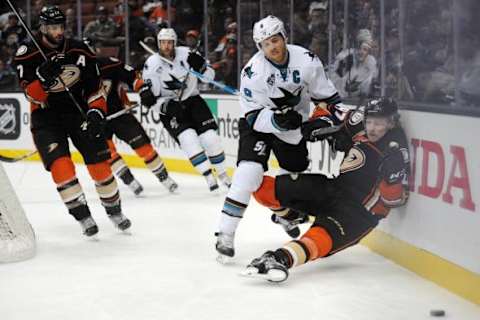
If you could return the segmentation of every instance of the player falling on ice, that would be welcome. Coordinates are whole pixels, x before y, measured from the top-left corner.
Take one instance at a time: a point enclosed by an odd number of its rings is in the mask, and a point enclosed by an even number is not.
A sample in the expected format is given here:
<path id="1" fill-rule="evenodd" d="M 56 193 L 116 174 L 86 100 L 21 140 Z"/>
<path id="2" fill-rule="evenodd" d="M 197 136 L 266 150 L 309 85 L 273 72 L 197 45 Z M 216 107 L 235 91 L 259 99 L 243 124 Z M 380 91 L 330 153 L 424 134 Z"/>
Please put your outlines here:
<path id="1" fill-rule="evenodd" d="M 311 227 L 298 239 L 289 242 L 277 250 L 265 252 L 262 256 L 253 260 L 247 267 L 242 275 L 261 278 L 275 282 L 285 281 L 289 275 L 289 269 L 317 259 L 330 256 L 357 243 L 378 225 L 379 221 L 387 216 L 391 208 L 399 207 L 406 203 L 408 196 L 409 153 L 405 134 L 399 123 L 396 102 L 388 98 L 373 99 L 368 103 L 363 111 L 350 111 L 342 122 L 335 115 L 336 111 L 335 106 L 328 107 L 332 112 L 318 110 L 318 116 L 315 115 L 311 121 L 303 125 L 303 133 L 306 139 L 313 141 L 328 139 L 330 144 L 335 148 L 346 153 L 340 168 L 340 175 L 334 180 L 319 174 L 300 174 L 282 175 L 275 178 L 265 176 L 261 186 L 254 194 L 256 199 L 262 204 L 270 208 L 285 207 L 292 208 L 303 214 L 313 216 L 315 219 Z M 325 135 L 317 132 L 341 122 L 339 132 Z"/>

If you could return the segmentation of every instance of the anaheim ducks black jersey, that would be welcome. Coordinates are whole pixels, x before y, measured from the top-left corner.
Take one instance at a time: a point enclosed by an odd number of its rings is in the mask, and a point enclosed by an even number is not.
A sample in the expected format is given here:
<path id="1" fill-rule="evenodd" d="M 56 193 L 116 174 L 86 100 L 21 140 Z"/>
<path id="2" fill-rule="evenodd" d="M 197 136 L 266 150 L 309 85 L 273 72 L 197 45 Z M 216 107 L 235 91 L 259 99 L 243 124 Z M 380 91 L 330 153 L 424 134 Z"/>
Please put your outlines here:
<path id="1" fill-rule="evenodd" d="M 55 56 L 63 67 L 61 78 L 75 98 L 79 105 L 86 111 L 89 107 L 89 103 L 98 99 L 101 94 L 100 87 L 100 73 L 95 55 L 83 42 L 71 39 L 65 39 L 63 46 L 53 49 L 45 45 L 39 38 L 37 41 L 41 47 L 48 59 L 53 59 Z M 20 86 L 24 89 L 28 99 L 32 102 L 32 111 L 39 107 L 44 108 L 54 108 L 60 112 L 70 113 L 74 112 L 78 112 L 78 110 L 65 90 L 62 83 L 58 80 L 48 88 L 44 88 L 40 86 L 38 77 L 36 71 L 39 66 L 45 61 L 38 49 L 32 44 L 20 46 L 17 51 L 14 60 L 20 84 Z M 46 91 L 48 95 L 45 101 L 39 100 L 38 96 L 44 96 Z"/>
<path id="2" fill-rule="evenodd" d="M 137 92 L 139 88 L 143 83 L 140 73 L 128 65 L 118 59 L 111 57 L 99 57 L 98 59 L 102 80 L 103 89 L 107 97 L 107 104 L 108 114 L 114 113 L 124 108 L 124 104 L 128 103 L 128 100 L 126 96 L 127 87 Z"/>
<path id="3" fill-rule="evenodd" d="M 375 143 L 369 142 L 365 136 L 360 136 L 357 141 L 345 157 L 341 165 L 339 177 L 336 179 L 339 187 L 345 191 L 347 196 L 363 204 L 367 210 L 382 218 L 388 214 L 388 208 L 398 206 L 394 204 L 404 199 L 404 189 L 403 184 L 407 183 L 409 168 L 409 158 L 406 135 L 401 127 L 396 127 L 391 130 L 381 139 Z M 393 149 L 399 149 L 402 154 L 405 168 L 398 172 L 401 176 L 397 185 L 387 185 L 384 181 L 382 184 L 382 177 L 380 173 L 380 166 L 385 157 Z"/>

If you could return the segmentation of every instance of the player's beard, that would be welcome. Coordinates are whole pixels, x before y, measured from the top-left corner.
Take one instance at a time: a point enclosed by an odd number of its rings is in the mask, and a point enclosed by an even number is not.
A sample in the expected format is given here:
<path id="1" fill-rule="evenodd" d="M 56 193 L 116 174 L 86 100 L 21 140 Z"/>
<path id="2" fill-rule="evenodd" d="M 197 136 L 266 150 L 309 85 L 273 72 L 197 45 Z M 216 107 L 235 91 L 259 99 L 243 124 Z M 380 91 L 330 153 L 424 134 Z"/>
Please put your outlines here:
<path id="1" fill-rule="evenodd" d="M 64 35 L 60 35 L 56 37 L 51 36 L 48 32 L 43 34 L 49 43 L 57 47 L 61 46 L 63 43 L 65 38 Z"/>
<path id="2" fill-rule="evenodd" d="M 175 50 L 173 47 L 173 49 L 168 51 L 159 49 L 161 56 L 162 56 L 170 60 L 173 60 L 175 56 Z"/>

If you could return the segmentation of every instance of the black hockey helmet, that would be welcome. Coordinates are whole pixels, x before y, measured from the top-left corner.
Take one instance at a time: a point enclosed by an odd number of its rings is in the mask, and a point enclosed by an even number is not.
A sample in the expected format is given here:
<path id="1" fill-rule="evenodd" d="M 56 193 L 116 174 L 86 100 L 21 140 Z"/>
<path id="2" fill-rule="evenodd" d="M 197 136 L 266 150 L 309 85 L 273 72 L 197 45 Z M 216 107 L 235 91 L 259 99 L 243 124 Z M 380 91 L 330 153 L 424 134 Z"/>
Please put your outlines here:
<path id="1" fill-rule="evenodd" d="M 40 13 L 39 19 L 40 25 L 44 25 L 65 24 L 66 18 L 63 12 L 56 6 L 46 6 L 44 7 L 43 7 Z"/>
<path id="2" fill-rule="evenodd" d="M 394 99 L 387 97 L 381 97 L 369 101 L 365 107 L 364 114 L 366 119 L 368 116 L 379 117 L 392 117 L 392 119 L 398 119 L 399 115 L 398 114 L 398 107 L 396 102 Z"/>

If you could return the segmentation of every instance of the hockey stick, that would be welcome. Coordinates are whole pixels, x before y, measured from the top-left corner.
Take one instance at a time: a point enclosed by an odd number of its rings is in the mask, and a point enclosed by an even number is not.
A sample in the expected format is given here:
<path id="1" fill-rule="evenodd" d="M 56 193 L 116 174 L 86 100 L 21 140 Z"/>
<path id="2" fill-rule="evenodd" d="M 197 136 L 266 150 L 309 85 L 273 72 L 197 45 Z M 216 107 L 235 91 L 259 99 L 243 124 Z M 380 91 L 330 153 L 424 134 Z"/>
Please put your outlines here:
<path id="1" fill-rule="evenodd" d="M 30 157 L 34 155 L 39 151 L 35 150 L 23 155 L 22 156 L 13 158 L 14 157 L 8 157 L 0 154 L 0 161 L 6 162 L 9 163 L 14 163 L 25 159 Z M 121 116 L 140 106 L 141 105 L 137 103 L 132 105 L 108 116 L 106 118 L 107 121 L 112 120 Z"/>
<path id="2" fill-rule="evenodd" d="M 136 103 L 132 105 L 119 111 L 108 116 L 106 118 L 107 121 L 114 119 L 122 115 L 130 112 L 131 110 L 140 106 L 140 104 Z"/>
<path id="3" fill-rule="evenodd" d="M 17 17 L 19 21 L 24 28 L 28 35 L 31 39 L 35 46 L 39 51 L 44 60 L 47 61 L 49 60 L 45 53 L 40 46 L 36 40 L 28 26 L 25 23 L 23 19 L 14 6 L 11 2 L 11 0 L 6 0 L 8 4 L 14 13 Z M 66 85 L 60 75 L 58 78 L 57 78 L 62 85 L 69 96 L 84 119 L 85 120 L 87 120 L 86 114 L 74 97 L 70 90 Z"/>
<path id="4" fill-rule="evenodd" d="M 37 152 L 36 150 L 28 153 L 19 157 L 13 158 L 5 156 L 4 156 L 0 154 L 0 161 L 6 162 L 8 163 L 12 163 L 23 160 L 36 154 Z"/>

